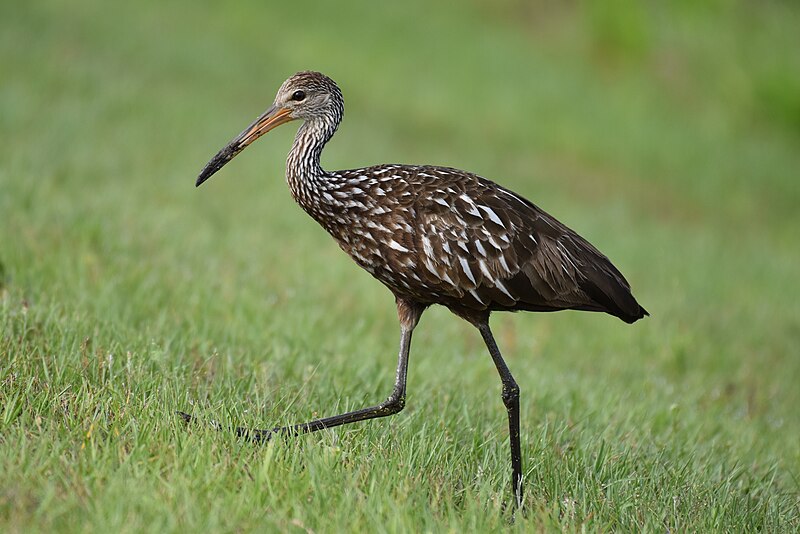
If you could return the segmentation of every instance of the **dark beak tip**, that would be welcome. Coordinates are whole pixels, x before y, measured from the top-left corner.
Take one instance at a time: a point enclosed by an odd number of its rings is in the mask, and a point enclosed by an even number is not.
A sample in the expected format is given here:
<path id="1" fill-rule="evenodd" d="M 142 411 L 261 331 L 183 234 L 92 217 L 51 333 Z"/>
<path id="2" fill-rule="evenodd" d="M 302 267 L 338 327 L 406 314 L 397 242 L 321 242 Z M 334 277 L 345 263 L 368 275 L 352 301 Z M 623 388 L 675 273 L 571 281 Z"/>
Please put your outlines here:
<path id="1" fill-rule="evenodd" d="M 200 173 L 196 181 L 195 186 L 198 187 L 212 176 L 224 166 L 240 152 L 244 149 L 245 145 L 244 146 L 236 139 L 216 154 L 205 166 Z"/>
<path id="2" fill-rule="evenodd" d="M 195 183 L 195 187 L 199 187 L 201 185 L 211 177 L 214 173 L 213 171 L 211 172 L 206 168 L 201 172 L 197 178 Z"/>
<path id="3" fill-rule="evenodd" d="M 286 110 L 279 110 L 273 105 L 254 122 L 214 156 L 201 171 L 194 185 L 198 187 L 230 161 L 245 148 L 256 139 L 271 129 L 292 119 L 288 117 Z"/>

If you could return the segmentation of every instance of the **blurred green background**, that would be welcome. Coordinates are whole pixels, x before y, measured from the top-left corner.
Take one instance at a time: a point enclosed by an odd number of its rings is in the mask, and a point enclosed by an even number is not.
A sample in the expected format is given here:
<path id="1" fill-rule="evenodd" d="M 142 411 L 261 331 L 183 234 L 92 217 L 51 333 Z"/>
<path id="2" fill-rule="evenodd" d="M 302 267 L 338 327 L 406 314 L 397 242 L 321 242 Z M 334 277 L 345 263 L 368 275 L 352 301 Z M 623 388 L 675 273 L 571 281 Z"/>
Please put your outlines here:
<path id="1" fill-rule="evenodd" d="M 171 410 L 195 408 L 210 417 L 268 426 L 377 401 L 390 391 L 397 323 L 390 293 L 355 266 L 291 200 L 282 174 L 294 127 L 279 128 L 195 191 L 195 175 L 212 155 L 270 104 L 279 84 L 296 70 L 321 70 L 339 82 L 347 104 L 345 121 L 322 157 L 329 170 L 387 162 L 440 164 L 472 170 L 526 196 L 592 241 L 624 272 L 652 317 L 631 327 L 594 314 L 498 315 L 492 323 L 522 392 L 530 515 L 514 524 L 518 529 L 798 529 L 800 456 L 800 281 L 800 37 L 800 5 L 790 1 L 468 1 L 453 5 L 424 2 L 112 2 L 46 1 L 0 5 L 0 326 L 0 530 L 177 530 L 206 527 L 219 530 L 365 528 L 373 530 L 499 528 L 506 524 L 498 504 L 507 488 L 506 441 L 497 377 L 473 329 L 440 309 L 428 312 L 414 336 L 407 411 L 394 419 L 307 440 L 304 465 L 288 452 L 267 475 L 280 489 L 248 486 L 240 466 L 261 462 L 263 453 L 210 433 L 188 434 L 170 417 Z M 373 467 L 357 477 L 336 459 L 341 453 Z M 429 433 L 448 428 L 440 458 Z M 605 475 L 620 494 L 596 493 Z M 473 451 L 452 462 L 453 450 Z M 434 460 L 417 459 L 430 446 Z"/>

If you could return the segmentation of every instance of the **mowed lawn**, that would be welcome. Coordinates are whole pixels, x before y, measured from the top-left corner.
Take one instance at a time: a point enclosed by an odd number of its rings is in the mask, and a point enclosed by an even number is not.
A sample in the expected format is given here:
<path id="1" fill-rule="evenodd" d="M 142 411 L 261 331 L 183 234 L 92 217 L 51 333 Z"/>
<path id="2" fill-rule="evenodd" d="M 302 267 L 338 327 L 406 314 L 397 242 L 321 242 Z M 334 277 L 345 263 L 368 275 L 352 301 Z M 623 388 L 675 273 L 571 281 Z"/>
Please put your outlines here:
<path id="1" fill-rule="evenodd" d="M 108 2 L 48 0 L 0 6 L 0 532 L 306 532 L 635 531 L 672 532 L 797 531 L 800 527 L 800 53 L 796 35 L 800 10 L 793 2 L 642 3 L 620 0 L 564 6 L 548 2 L 470 1 L 449 7 L 416 0 L 405 2 L 138 2 L 111 6 Z M 193 180 L 208 159 L 270 104 L 278 85 L 295 70 L 319 69 L 340 82 L 348 106 L 345 121 L 322 158 L 330 170 L 384 162 L 430 163 L 466 168 L 518 191 L 588 238 L 623 270 L 651 317 L 632 326 L 599 313 L 495 314 L 491 324 L 521 391 L 526 502 L 512 518 L 507 428 L 498 376 L 476 330 L 443 309 L 424 314 L 412 346 L 406 410 L 398 416 L 257 446 L 200 425 L 186 426 L 173 414 L 178 409 L 228 425 L 272 427 L 366 406 L 388 396 L 393 381 L 399 332 L 391 293 L 350 261 L 327 235 L 293 203 L 284 181 L 284 162 L 295 128 L 287 125 L 260 140 L 199 190 Z"/>

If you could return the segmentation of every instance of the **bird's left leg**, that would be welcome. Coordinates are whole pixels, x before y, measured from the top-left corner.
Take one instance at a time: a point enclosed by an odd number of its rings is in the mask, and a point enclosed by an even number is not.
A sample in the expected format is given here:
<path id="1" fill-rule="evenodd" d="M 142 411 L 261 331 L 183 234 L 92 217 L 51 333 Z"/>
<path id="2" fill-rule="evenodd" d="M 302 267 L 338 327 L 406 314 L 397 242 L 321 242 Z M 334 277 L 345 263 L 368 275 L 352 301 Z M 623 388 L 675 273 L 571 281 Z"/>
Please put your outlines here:
<path id="1" fill-rule="evenodd" d="M 401 411 L 405 405 L 405 398 L 408 362 L 412 333 L 425 307 L 414 302 L 397 298 L 397 306 L 401 329 L 400 347 L 394 387 L 390 396 L 380 404 L 366 408 L 290 426 L 262 430 L 237 427 L 235 431 L 236 435 L 258 442 L 269 440 L 274 434 L 293 435 L 321 430 L 360 421 L 392 415 Z M 194 420 L 193 416 L 178 411 L 181 417 L 188 422 Z"/>
<path id="2" fill-rule="evenodd" d="M 516 505 L 521 506 L 523 492 L 522 481 L 522 465 L 520 439 L 520 429 L 519 388 L 500 353 L 489 326 L 487 319 L 476 324 L 483 338 L 500 376 L 502 384 L 502 399 L 508 413 L 512 471 L 512 481 Z"/>

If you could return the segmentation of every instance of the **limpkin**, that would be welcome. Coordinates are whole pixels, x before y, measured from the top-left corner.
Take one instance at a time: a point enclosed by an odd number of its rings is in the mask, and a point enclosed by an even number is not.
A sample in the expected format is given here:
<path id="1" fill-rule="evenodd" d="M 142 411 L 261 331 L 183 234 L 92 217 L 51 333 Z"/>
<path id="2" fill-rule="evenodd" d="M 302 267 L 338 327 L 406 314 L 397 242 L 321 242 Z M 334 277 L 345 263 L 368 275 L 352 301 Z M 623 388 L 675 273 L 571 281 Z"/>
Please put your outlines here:
<path id="1" fill-rule="evenodd" d="M 404 408 L 410 343 L 413 331 L 425 308 L 438 303 L 478 328 L 500 376 L 509 425 L 513 491 L 516 504 L 522 500 L 522 480 L 519 414 L 519 387 L 503 359 L 488 324 L 492 311 L 525 311 L 548 312 L 566 309 L 605 312 L 631 324 L 649 314 L 633 297 L 629 284 L 616 267 L 589 242 L 523 197 L 480 176 L 454 168 L 392 164 L 330 172 L 320 166 L 320 154 L 341 123 L 345 103 L 337 83 L 321 73 L 307 71 L 293 75 L 282 84 L 271 107 L 211 159 L 196 179 L 198 187 L 252 142 L 275 127 L 294 120 L 302 120 L 287 159 L 286 176 L 293 199 L 328 232 L 353 260 L 387 287 L 395 296 L 401 331 L 399 356 L 393 393 L 379 405 L 291 426 L 264 430 L 235 429 L 238 434 L 260 442 L 276 433 L 296 434 L 335 427 L 339 425 L 396 414 Z"/>

